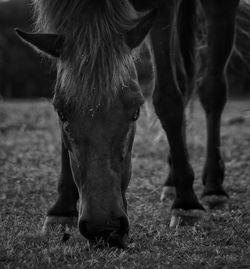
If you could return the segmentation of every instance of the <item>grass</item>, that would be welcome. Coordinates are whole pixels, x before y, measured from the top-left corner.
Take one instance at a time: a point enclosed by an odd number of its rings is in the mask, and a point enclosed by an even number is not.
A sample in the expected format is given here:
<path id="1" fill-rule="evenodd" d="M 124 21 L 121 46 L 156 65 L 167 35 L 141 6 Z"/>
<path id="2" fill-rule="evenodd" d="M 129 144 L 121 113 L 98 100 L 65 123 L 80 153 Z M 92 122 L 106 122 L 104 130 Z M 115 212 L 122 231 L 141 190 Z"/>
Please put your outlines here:
<path id="1" fill-rule="evenodd" d="M 61 234 L 56 231 L 49 236 L 42 236 L 40 232 L 48 207 L 55 201 L 56 193 L 56 183 L 60 165 L 60 139 L 56 116 L 50 104 L 44 100 L 33 102 L 0 102 L 0 258 L 0 268 L 250 268 L 250 122 L 249 101 L 232 101 L 228 104 L 223 118 L 222 135 L 222 150 L 227 168 L 225 186 L 231 198 L 230 210 L 210 211 L 206 218 L 194 227 L 179 228 L 172 230 L 168 227 L 170 218 L 169 211 L 171 204 L 170 200 L 162 203 L 159 200 L 162 185 L 165 179 L 168 169 L 166 163 L 168 147 L 164 137 L 155 135 L 159 132 L 159 123 L 149 127 L 148 118 L 142 113 L 138 126 L 133 155 L 133 177 L 128 191 L 129 215 L 131 228 L 129 249 L 125 250 L 109 249 L 93 249 L 89 250 L 87 242 L 76 230 L 72 231 L 72 235 L 67 242 L 63 244 Z M 188 141 L 192 163 L 196 174 L 195 190 L 199 196 L 202 190 L 201 181 L 201 175 L 205 152 L 205 128 L 203 112 L 199 106 L 195 104 L 192 127 L 188 137 Z"/>

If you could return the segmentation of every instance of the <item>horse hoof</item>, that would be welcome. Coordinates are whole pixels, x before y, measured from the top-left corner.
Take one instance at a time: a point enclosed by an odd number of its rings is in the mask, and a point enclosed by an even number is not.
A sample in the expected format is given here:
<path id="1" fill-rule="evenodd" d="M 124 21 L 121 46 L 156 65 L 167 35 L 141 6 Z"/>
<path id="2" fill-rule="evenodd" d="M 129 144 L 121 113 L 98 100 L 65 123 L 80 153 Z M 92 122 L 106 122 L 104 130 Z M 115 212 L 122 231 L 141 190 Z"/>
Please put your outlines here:
<path id="1" fill-rule="evenodd" d="M 68 229 L 70 228 L 77 227 L 77 218 L 75 217 L 65 217 L 51 216 L 47 216 L 45 220 L 44 224 L 42 228 L 42 234 L 46 235 L 47 234 L 52 231 L 57 231 L 64 232 Z"/>
<path id="2" fill-rule="evenodd" d="M 172 200 L 174 199 L 176 194 L 176 190 L 175 187 L 168 186 L 164 186 L 162 190 L 162 192 L 160 197 L 160 201 L 162 202 L 167 199 Z"/>
<path id="3" fill-rule="evenodd" d="M 229 209 L 229 198 L 227 196 L 223 195 L 207 195 L 202 198 L 202 201 L 207 208 L 212 209 Z"/>
<path id="4" fill-rule="evenodd" d="M 169 224 L 170 228 L 177 228 L 180 226 L 193 226 L 197 223 L 202 219 L 204 218 L 205 214 L 206 213 L 202 210 L 197 210 L 199 209 L 193 210 L 187 210 L 179 209 L 175 209 L 173 210 L 172 211 L 170 225 Z"/>

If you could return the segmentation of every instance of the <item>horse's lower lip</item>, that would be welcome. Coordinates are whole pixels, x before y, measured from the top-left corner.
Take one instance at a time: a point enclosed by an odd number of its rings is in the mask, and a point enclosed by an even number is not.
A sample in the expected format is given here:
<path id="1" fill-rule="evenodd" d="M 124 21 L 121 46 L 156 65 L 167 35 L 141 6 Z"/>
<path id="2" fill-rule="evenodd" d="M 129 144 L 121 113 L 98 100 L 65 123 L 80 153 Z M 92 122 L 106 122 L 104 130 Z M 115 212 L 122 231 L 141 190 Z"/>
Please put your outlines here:
<path id="1" fill-rule="evenodd" d="M 91 246 L 98 247 L 98 248 L 107 247 L 115 247 L 124 249 L 127 248 L 128 244 L 128 234 L 124 234 L 122 235 L 117 232 L 113 232 L 109 234 L 111 235 L 103 237 L 96 237 L 93 239 L 89 240 Z"/>

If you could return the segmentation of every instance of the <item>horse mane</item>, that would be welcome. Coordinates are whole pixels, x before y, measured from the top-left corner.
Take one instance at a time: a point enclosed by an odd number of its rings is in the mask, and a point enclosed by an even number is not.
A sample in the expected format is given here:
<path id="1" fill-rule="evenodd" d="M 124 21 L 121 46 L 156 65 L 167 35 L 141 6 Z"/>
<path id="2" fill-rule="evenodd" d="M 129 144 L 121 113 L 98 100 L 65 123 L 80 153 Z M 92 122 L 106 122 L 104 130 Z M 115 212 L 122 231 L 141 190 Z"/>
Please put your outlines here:
<path id="1" fill-rule="evenodd" d="M 138 14 L 127 0 L 33 0 L 36 17 L 36 27 L 38 31 L 43 31 L 63 35 L 65 39 L 63 54 L 57 62 L 57 72 L 56 95 L 60 95 L 66 98 L 66 103 L 71 103 L 78 108 L 84 109 L 102 104 L 109 104 L 114 98 L 122 87 L 128 80 L 134 67 L 133 57 L 130 50 L 126 44 L 124 38 L 124 34 L 134 27 L 137 23 Z"/>

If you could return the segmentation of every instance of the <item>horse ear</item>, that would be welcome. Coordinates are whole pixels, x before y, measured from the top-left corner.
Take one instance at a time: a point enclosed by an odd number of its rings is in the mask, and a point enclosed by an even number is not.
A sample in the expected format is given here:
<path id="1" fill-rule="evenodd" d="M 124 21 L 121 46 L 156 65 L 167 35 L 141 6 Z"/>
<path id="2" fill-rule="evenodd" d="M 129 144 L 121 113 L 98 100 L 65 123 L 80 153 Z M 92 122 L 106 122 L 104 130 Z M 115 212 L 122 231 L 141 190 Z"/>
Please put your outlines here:
<path id="1" fill-rule="evenodd" d="M 144 39 L 151 29 L 153 25 L 155 19 L 157 15 L 157 9 L 154 9 L 148 13 L 143 17 L 139 20 L 139 22 L 136 27 L 129 31 L 126 36 L 126 41 L 128 46 L 132 49 L 133 49 L 140 45 Z"/>
<path id="2" fill-rule="evenodd" d="M 62 36 L 54 34 L 47 34 L 33 33 L 29 33 L 22 31 L 18 29 L 14 29 L 19 37 L 26 43 L 30 45 L 41 52 L 53 57 L 58 57 L 61 55 L 63 47 L 64 39 Z"/>

